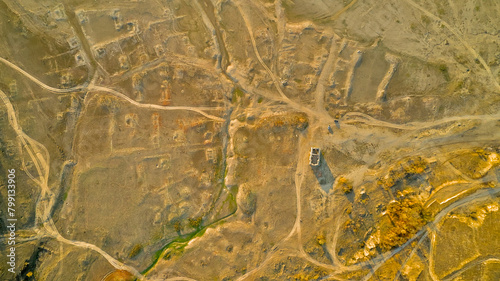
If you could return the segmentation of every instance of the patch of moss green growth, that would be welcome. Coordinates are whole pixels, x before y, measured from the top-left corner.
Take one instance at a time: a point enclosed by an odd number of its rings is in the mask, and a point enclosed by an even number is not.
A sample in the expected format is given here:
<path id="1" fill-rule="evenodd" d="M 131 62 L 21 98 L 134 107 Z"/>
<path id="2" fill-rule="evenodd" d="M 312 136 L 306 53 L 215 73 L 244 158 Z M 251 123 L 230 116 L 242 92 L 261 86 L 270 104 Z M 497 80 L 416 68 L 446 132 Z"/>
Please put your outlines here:
<path id="1" fill-rule="evenodd" d="M 245 122 L 246 120 L 246 116 L 245 114 L 242 114 L 238 115 L 236 119 L 241 122 Z"/>
<path id="2" fill-rule="evenodd" d="M 450 78 L 448 69 L 447 65 L 443 64 L 439 65 L 439 70 L 443 75 L 446 81 L 450 81 Z"/>
<path id="3" fill-rule="evenodd" d="M 163 259 L 165 260 L 169 260 L 175 257 L 182 255 L 184 252 L 185 248 L 188 244 L 188 242 L 174 242 L 164 254 Z"/>
<path id="4" fill-rule="evenodd" d="M 422 15 L 421 17 L 421 21 L 427 25 L 431 23 L 431 21 L 429 17 L 425 15 Z"/>
<path id="5" fill-rule="evenodd" d="M 226 197 L 219 208 L 216 212 L 215 215 L 216 217 L 220 216 L 223 211 L 226 210 L 232 210 L 229 212 L 233 213 L 236 212 L 238 205 L 237 207 L 236 199 L 232 192 L 229 190 L 227 191 L 229 191 Z"/>
<path id="6" fill-rule="evenodd" d="M 450 86 L 451 91 L 456 91 L 464 88 L 464 80 L 457 80 L 459 81 L 454 81 Z"/>
<path id="7" fill-rule="evenodd" d="M 232 93 L 232 103 L 236 103 L 239 100 L 244 97 L 244 92 L 239 88 L 235 88 Z"/>

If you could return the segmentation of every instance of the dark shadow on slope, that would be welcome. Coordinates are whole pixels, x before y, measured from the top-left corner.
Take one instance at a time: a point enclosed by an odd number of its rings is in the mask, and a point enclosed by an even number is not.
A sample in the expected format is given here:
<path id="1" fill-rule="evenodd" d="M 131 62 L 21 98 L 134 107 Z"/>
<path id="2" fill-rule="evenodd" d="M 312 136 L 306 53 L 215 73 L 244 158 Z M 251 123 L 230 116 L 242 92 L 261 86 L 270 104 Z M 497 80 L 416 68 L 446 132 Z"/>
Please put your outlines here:
<path id="1" fill-rule="evenodd" d="M 327 163 L 322 154 L 320 154 L 320 158 L 319 165 L 317 166 L 310 165 L 311 168 L 322 189 L 327 193 L 331 190 L 335 181 L 335 178 L 332 173 Z"/>

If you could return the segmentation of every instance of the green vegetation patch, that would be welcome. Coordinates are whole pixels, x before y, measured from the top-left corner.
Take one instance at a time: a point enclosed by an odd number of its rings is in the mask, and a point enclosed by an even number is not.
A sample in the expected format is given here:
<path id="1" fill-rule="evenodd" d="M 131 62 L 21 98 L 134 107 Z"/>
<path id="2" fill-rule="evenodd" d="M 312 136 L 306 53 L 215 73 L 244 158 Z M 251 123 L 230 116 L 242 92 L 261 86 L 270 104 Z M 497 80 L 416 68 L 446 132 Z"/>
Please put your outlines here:
<path id="1" fill-rule="evenodd" d="M 232 103 L 236 103 L 237 101 L 242 99 L 245 95 L 245 93 L 239 88 L 235 88 L 232 93 L 232 100 L 231 98 Z"/>

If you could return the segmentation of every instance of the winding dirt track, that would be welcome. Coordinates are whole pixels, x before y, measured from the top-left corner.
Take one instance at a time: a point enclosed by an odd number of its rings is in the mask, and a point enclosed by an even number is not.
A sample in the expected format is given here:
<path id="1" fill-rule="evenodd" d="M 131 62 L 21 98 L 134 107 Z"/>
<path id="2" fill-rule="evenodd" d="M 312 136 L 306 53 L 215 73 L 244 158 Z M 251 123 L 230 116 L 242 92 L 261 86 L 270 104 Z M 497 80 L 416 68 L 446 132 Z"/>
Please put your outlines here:
<path id="1" fill-rule="evenodd" d="M 55 196 L 48 186 L 49 166 L 50 159 L 47 151 L 45 147 L 28 136 L 24 133 L 21 127 L 18 123 L 15 111 L 6 94 L 0 90 L 0 98 L 7 109 L 9 122 L 24 150 L 28 153 L 36 168 L 37 175 L 28 174 L 33 181 L 41 187 L 41 195 L 37 202 L 36 211 L 36 224 L 41 223 L 43 228 L 34 231 L 40 232 L 44 237 L 51 237 L 61 242 L 82 248 L 90 249 L 95 251 L 104 257 L 111 265 L 117 269 L 128 271 L 141 280 L 145 278 L 134 268 L 124 264 L 115 259 L 98 247 L 89 243 L 78 241 L 69 240 L 63 237 L 58 231 L 50 215 L 50 211 L 54 203 Z"/>
<path id="2" fill-rule="evenodd" d="M 116 90 L 101 86 L 96 86 L 93 82 L 79 86 L 66 89 L 60 89 L 49 86 L 44 83 L 38 79 L 28 73 L 16 65 L 3 58 L 0 57 L 0 61 L 15 70 L 22 74 L 35 83 L 44 89 L 54 93 L 63 94 L 71 93 L 75 92 L 88 91 L 90 92 L 95 91 L 105 92 L 124 100 L 130 103 L 135 106 L 142 108 L 149 109 L 170 111 L 173 110 L 183 110 L 195 112 L 200 114 L 208 118 L 218 122 L 224 122 L 224 119 L 213 115 L 208 114 L 203 110 L 214 110 L 219 111 L 225 109 L 218 107 L 201 107 L 179 106 L 164 106 L 153 104 L 145 104 L 137 102 L 124 94 Z"/>

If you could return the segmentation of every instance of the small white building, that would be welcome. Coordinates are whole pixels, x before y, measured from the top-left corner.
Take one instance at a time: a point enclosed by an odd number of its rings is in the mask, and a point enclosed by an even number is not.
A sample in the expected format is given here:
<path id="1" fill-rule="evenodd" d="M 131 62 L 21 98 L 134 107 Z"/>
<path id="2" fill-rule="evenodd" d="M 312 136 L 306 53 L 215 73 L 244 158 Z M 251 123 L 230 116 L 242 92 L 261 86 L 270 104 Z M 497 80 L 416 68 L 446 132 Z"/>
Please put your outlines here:
<path id="1" fill-rule="evenodd" d="M 319 166 L 320 162 L 320 148 L 312 147 L 311 148 L 309 160 L 309 164 L 312 166 Z"/>

